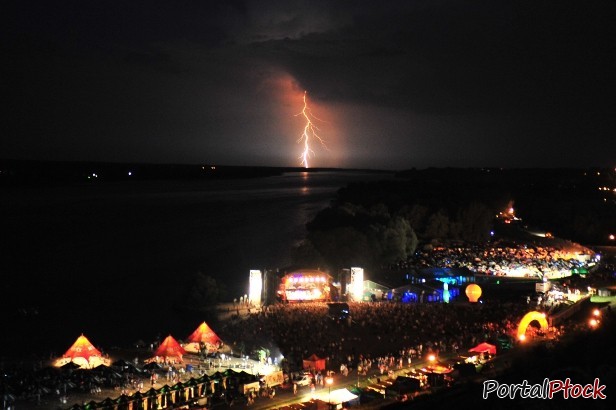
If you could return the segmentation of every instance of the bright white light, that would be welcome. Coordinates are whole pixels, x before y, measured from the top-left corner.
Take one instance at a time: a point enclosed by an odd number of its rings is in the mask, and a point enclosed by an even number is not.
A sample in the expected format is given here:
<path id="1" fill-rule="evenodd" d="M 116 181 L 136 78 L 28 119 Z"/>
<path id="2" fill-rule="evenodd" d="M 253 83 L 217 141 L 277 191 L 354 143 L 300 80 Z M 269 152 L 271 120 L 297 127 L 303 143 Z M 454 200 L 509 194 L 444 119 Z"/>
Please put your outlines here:
<path id="1" fill-rule="evenodd" d="M 364 288 L 364 272 L 363 268 L 355 267 L 351 267 L 351 287 L 350 292 L 354 300 L 362 300 L 363 296 Z"/>
<path id="2" fill-rule="evenodd" d="M 249 289 L 249 298 L 250 302 L 256 305 L 260 305 L 261 303 L 262 286 L 263 286 L 262 278 L 262 274 L 260 270 L 250 270 Z"/>

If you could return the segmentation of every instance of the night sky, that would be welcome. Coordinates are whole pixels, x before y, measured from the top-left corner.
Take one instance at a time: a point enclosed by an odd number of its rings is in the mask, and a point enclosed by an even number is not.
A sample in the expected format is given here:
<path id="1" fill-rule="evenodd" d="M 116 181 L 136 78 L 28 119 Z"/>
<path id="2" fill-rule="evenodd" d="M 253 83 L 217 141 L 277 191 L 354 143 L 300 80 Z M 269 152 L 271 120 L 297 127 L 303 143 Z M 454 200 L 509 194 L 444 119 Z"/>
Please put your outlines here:
<path id="1" fill-rule="evenodd" d="M 615 75 L 616 71 L 616 4 L 613 0 L 545 1 L 466 0 L 386 1 L 283 0 L 247 1 L 95 1 L 4 0 L 0 13 L 2 62 L 0 70 L 4 107 L 0 133 L 0 158 L 274 166 L 299 166 L 302 147 L 297 141 L 305 124 L 300 114 L 304 90 L 327 149 L 316 145 L 309 165 L 316 167 L 399 169 L 434 167 L 525 167 L 614 166 L 616 147 Z"/>

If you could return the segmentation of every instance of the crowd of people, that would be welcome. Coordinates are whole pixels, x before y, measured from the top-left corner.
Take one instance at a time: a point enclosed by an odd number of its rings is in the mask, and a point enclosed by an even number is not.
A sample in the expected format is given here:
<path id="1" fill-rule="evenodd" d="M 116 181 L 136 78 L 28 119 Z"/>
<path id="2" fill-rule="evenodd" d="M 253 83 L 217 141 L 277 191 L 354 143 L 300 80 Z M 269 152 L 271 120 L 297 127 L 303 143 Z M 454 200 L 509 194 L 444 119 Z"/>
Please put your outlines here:
<path id="1" fill-rule="evenodd" d="M 529 299 L 511 300 L 488 298 L 482 303 L 403 303 L 395 300 L 375 300 L 368 302 L 348 302 L 350 314 L 347 318 L 332 316 L 328 304 L 321 302 L 284 303 L 258 307 L 250 306 L 246 300 L 234 304 L 236 312 L 218 324 L 217 333 L 234 352 L 241 352 L 243 357 L 259 350 L 267 350 L 269 357 L 264 359 L 269 363 L 278 364 L 289 374 L 301 371 L 304 360 L 314 354 L 326 360 L 326 369 L 338 372 L 344 376 L 355 369 L 357 375 L 376 374 L 389 374 L 431 354 L 437 356 L 455 356 L 468 353 L 468 349 L 482 342 L 498 344 L 498 340 L 513 344 L 518 324 L 529 310 L 545 306 L 546 301 L 540 299 L 535 306 Z M 535 266 L 540 273 L 548 269 L 571 269 L 582 266 L 580 260 L 555 248 L 496 243 L 489 247 L 458 247 L 438 248 L 418 252 L 413 259 L 391 268 L 398 269 L 420 269 L 432 266 L 458 268 L 465 267 L 474 272 L 496 274 L 496 267 L 514 269 L 516 265 Z M 143 390 L 143 379 L 115 379 L 114 386 Z M 168 368 L 167 383 L 177 382 L 180 375 Z M 576 327 L 552 329 L 554 334 L 561 335 Z M 60 392 L 64 386 L 58 384 L 55 388 Z M 156 379 L 150 379 L 150 386 L 154 386 Z M 245 313 L 240 315 L 240 306 Z"/>
<path id="2" fill-rule="evenodd" d="M 303 359 L 313 354 L 326 358 L 330 367 L 367 365 L 365 360 L 380 362 L 392 360 L 397 363 L 412 358 L 410 352 L 421 354 L 427 351 L 453 353 L 472 346 L 481 341 L 512 338 L 519 321 L 530 307 L 523 301 L 490 300 L 486 303 L 469 305 L 433 303 L 406 304 L 383 300 L 378 302 L 350 303 L 350 320 L 329 317 L 327 304 L 320 303 L 279 304 L 253 311 L 248 315 L 223 324 L 222 333 L 230 340 L 253 340 L 253 347 L 246 346 L 247 350 L 265 347 L 274 355 L 278 353 L 284 356 L 286 365 L 292 369 L 301 367 Z M 593 256 L 591 251 L 580 247 L 551 246 L 545 243 L 519 243 L 497 240 L 484 245 L 472 245 L 423 248 L 408 260 L 387 267 L 392 270 L 415 272 L 428 268 L 465 268 L 473 274 L 500 275 L 513 275 L 537 278 L 551 277 L 564 271 L 568 275 L 575 269 L 588 269 Z"/>
<path id="3" fill-rule="evenodd" d="M 313 354 L 326 359 L 328 369 L 338 369 L 341 365 L 355 369 L 359 365 L 367 368 L 373 364 L 380 367 L 384 363 L 394 363 L 407 362 L 414 357 L 422 357 L 430 352 L 454 354 L 469 348 L 482 341 L 513 337 L 520 319 L 529 309 L 524 303 L 504 303 L 496 302 L 481 304 L 407 304 L 386 302 L 349 302 L 350 314 L 349 320 L 341 320 L 330 317 L 327 304 L 321 303 L 305 303 L 273 305 L 226 323 L 220 331 L 229 340 L 251 340 L 253 349 L 265 347 L 274 355 L 278 353 L 284 357 L 283 364 L 289 372 L 301 368 L 303 360 Z"/>
<path id="4" fill-rule="evenodd" d="M 436 268 L 466 269 L 475 274 L 493 275 L 522 276 L 542 279 L 544 277 L 551 279 L 563 276 L 573 270 L 587 268 L 592 256 L 592 251 L 586 249 L 582 249 L 571 244 L 570 248 L 559 247 L 542 244 L 531 244 L 497 240 L 492 242 L 480 245 L 448 246 L 429 247 L 419 250 L 411 257 L 406 260 L 388 266 L 388 270 L 413 271 L 418 271 L 429 268 Z"/>

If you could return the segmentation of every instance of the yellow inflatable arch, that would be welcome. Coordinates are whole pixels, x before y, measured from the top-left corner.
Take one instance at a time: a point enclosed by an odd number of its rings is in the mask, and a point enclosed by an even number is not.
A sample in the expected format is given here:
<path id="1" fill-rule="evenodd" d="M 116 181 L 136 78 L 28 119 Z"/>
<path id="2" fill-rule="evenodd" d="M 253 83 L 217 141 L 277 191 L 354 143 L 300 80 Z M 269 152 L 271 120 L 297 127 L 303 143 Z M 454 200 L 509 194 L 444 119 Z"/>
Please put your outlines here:
<path id="1" fill-rule="evenodd" d="M 548 329 L 548 324 L 545 313 L 543 313 L 536 311 L 531 311 L 524 316 L 520 322 L 518 327 L 517 334 L 518 339 L 524 339 L 527 328 L 532 321 L 537 321 L 544 332 Z"/>

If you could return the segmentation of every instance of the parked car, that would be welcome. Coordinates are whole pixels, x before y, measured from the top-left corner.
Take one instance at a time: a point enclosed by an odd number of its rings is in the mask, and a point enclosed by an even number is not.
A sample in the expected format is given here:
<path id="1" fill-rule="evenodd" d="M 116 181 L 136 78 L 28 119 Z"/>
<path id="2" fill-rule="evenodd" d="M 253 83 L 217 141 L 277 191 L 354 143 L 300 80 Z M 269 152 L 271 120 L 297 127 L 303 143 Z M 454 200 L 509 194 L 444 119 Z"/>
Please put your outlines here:
<path id="1" fill-rule="evenodd" d="M 292 381 L 295 383 L 299 386 L 308 386 L 312 384 L 313 382 L 312 377 L 308 375 L 303 375 Z"/>

